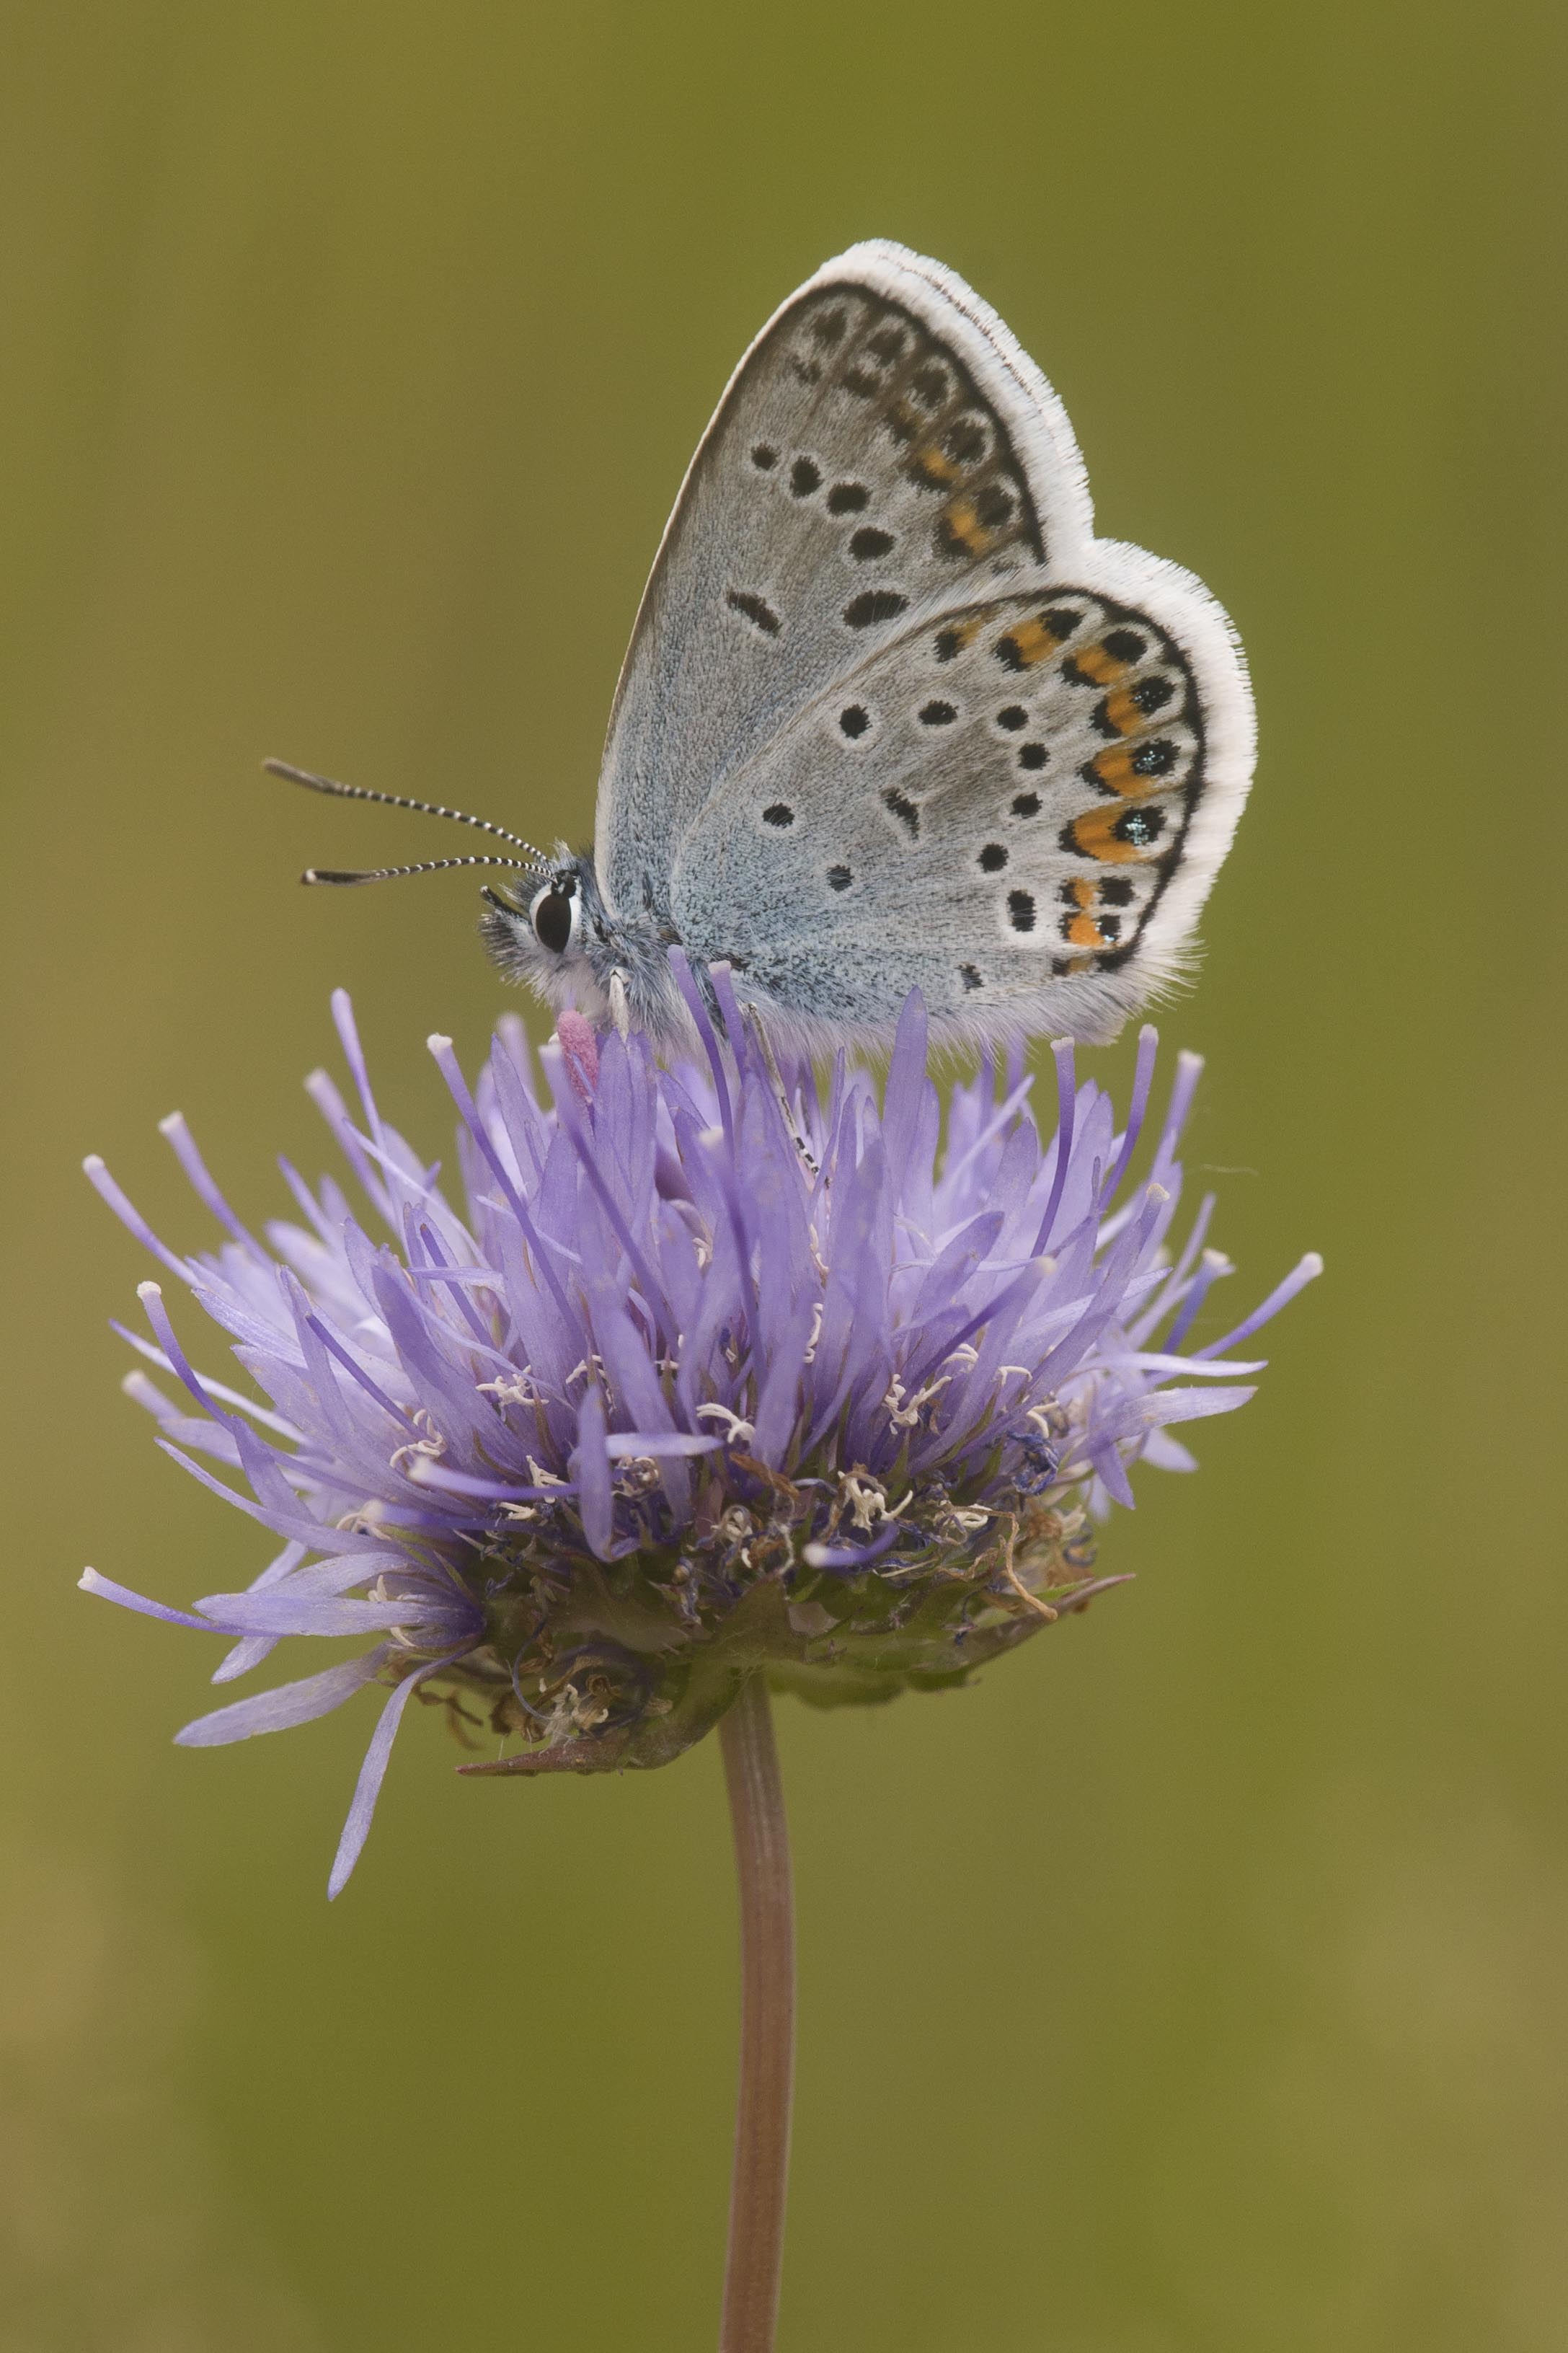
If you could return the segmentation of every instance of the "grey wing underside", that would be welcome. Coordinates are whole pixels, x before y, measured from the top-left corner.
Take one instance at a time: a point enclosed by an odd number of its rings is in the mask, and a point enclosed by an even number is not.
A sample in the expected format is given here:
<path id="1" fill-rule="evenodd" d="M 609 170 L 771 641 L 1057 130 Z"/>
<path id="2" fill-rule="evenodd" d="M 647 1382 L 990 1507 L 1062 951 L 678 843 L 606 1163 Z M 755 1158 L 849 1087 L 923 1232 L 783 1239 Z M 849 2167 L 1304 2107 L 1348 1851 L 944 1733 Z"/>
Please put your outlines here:
<path id="1" fill-rule="evenodd" d="M 1082 465 L 1062 406 L 1000 320 L 952 273 L 896 246 L 875 243 L 832 262 L 784 305 L 743 360 L 694 459 L 651 576 L 617 693 L 600 789 L 596 866 L 613 909 L 668 922 L 696 958 L 733 962 L 742 995 L 772 1006 L 814 1044 L 884 1038 L 911 987 L 950 1034 L 998 1037 L 1057 1029 L 1101 1039 L 1184 965 L 1194 922 L 1245 802 L 1254 755 L 1253 710 L 1240 652 L 1225 615 L 1194 576 L 1138 549 L 1096 539 Z"/>
<path id="2" fill-rule="evenodd" d="M 600 790 L 596 867 L 612 904 L 627 914 L 651 906 L 662 913 L 676 847 L 719 785 L 826 686 L 893 635 L 905 616 L 981 594 L 1086 543 L 1090 524 L 1081 465 L 1061 406 L 998 320 L 952 274 L 892 245 L 868 245 L 830 264 L 785 304 L 743 359 L 693 460 L 648 584 L 617 692 Z"/>
<path id="3" fill-rule="evenodd" d="M 1088 1039 L 1109 1035 L 1173 965 L 1166 899 L 1181 887 L 1208 786 L 1205 708 L 1193 667 L 1175 641 L 1142 609 L 1061 584 L 974 603 L 905 631 L 812 703 L 712 798 L 682 848 L 670 881 L 672 919 L 692 955 L 734 965 L 742 994 L 784 1012 L 807 1039 L 884 1034 L 911 988 L 941 1023 L 981 1036 L 1058 1028 Z"/>

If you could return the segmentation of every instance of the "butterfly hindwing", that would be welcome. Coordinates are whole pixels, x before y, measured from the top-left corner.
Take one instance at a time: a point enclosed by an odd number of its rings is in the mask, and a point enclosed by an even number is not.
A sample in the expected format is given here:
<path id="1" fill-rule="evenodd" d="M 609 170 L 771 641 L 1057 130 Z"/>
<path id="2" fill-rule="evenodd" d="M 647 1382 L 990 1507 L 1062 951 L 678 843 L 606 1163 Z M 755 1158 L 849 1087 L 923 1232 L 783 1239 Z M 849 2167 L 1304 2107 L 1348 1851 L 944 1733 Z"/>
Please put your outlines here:
<path id="1" fill-rule="evenodd" d="M 1071 1028 L 1080 1038 L 1109 1034 L 1174 965 L 1191 914 L 1165 906 L 1197 837 L 1211 829 L 1208 696 L 1203 648 L 1189 650 L 1145 608 L 1065 582 L 963 605 L 892 638 L 802 712 L 715 796 L 683 847 L 671 880 L 673 919 L 694 954 L 734 962 L 744 987 L 812 1033 L 884 1033 L 914 987 L 939 1022 L 981 1033 Z"/>
<path id="2" fill-rule="evenodd" d="M 974 596 L 1016 573 L 1067 560 L 1089 530 L 1081 465 L 1061 407 L 1005 328 L 950 272 L 889 245 L 858 247 L 822 271 L 784 305 L 743 360 L 692 463 L 654 568 L 617 693 L 600 791 L 597 866 L 610 900 L 624 910 L 661 904 L 677 845 L 723 777 L 753 754 L 834 679 L 855 669 L 920 612 Z"/>

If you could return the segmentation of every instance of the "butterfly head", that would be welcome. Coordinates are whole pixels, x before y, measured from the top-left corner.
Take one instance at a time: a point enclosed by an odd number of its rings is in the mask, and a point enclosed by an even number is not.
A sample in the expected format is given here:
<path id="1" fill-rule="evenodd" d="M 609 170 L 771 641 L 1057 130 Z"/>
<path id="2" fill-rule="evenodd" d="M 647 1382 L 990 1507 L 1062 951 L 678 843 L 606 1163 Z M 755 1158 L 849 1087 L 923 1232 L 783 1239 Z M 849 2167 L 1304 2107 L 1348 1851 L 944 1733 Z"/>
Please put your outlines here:
<path id="1" fill-rule="evenodd" d="M 527 984 L 551 1006 L 665 1035 L 684 1028 L 683 1009 L 670 974 L 667 952 L 675 936 L 667 925 L 661 929 L 649 913 L 627 917 L 607 905 L 591 854 L 568 852 L 562 844 L 552 870 L 511 887 L 484 888 L 487 908 L 480 920 L 481 935 L 493 960 L 509 978 Z"/>
<path id="2" fill-rule="evenodd" d="M 510 978 L 528 983 L 550 1002 L 575 1006 L 581 989 L 594 981 L 590 945 L 601 942 L 605 929 L 605 912 L 590 855 L 570 852 L 562 845 L 551 868 L 520 879 L 515 884 L 482 888 L 486 907 L 480 920 L 480 933 L 491 958 Z"/>

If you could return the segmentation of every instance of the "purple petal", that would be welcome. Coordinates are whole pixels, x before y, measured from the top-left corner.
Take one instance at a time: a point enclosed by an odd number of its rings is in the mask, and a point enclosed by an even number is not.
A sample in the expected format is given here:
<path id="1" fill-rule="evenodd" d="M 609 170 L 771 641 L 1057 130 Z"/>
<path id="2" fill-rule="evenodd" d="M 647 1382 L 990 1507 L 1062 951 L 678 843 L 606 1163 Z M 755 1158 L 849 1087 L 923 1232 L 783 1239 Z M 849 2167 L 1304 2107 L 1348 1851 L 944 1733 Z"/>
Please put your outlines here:
<path id="1" fill-rule="evenodd" d="M 141 1596 L 88 1567 L 78 1579 L 79 1589 L 112 1601 L 125 1608 L 169 1623 L 208 1632 L 220 1632 L 226 1630 L 208 1618 L 180 1610 Z"/>
<path id="2" fill-rule="evenodd" d="M 1144 1398 L 1139 1403 L 1139 1418 L 1143 1427 L 1161 1427 L 1178 1422 L 1219 1415 L 1237 1409 L 1256 1394 L 1256 1385 L 1237 1385 L 1234 1387 L 1211 1388 L 1183 1388 L 1163 1389 Z"/>
<path id="3" fill-rule="evenodd" d="M 364 1846 L 401 1717 L 416 1689 L 431 1674 L 450 1664 L 461 1652 L 455 1651 L 414 1672 L 396 1686 L 383 1710 L 362 1766 L 328 1883 L 329 1900 L 334 1899 L 347 1883 Z"/>
<path id="4" fill-rule="evenodd" d="M 723 1441 L 717 1437 L 690 1435 L 686 1433 L 652 1431 L 648 1432 L 620 1432 L 606 1437 L 604 1449 L 611 1460 L 644 1457 L 676 1456 L 692 1456 L 719 1451 Z"/>
<path id="5" fill-rule="evenodd" d="M 495 1176 L 530 1247 L 534 1263 L 549 1288 L 564 1321 L 574 1322 L 572 1310 L 530 1212 L 506 1168 L 487 1125 L 482 1122 L 457 1060 L 450 1039 L 437 1033 L 426 1041 L 469 1132 Z"/>
<path id="6" fill-rule="evenodd" d="M 290 1728 L 331 1713 L 377 1675 L 395 1646 L 384 1642 L 363 1656 L 208 1713 L 187 1725 L 174 1736 L 176 1745 L 200 1748 L 227 1745 L 262 1734 Z"/>
<path id="7" fill-rule="evenodd" d="M 1052 1048 L 1058 1076 L 1058 1122 L 1055 1144 L 1055 1160 L 1051 1187 L 1032 1253 L 1037 1257 L 1046 1253 L 1051 1240 L 1071 1161 L 1076 1105 L 1075 1066 L 1073 1042 L 1069 1038 L 1054 1040 Z"/>
<path id="8" fill-rule="evenodd" d="M 1192 1353 L 1197 1357 L 1204 1358 L 1221 1355 L 1258 1329 L 1323 1271 L 1323 1260 L 1316 1251 L 1305 1254 L 1295 1268 L 1245 1320 L 1225 1336 Z"/>
<path id="9" fill-rule="evenodd" d="M 277 1645 L 278 1638 L 269 1636 L 245 1636 L 237 1640 L 212 1674 L 211 1681 L 216 1684 L 226 1683 L 248 1672 L 264 1662 Z M 302 1544 L 290 1543 L 252 1580 L 249 1591 L 260 1591 L 283 1580 L 301 1565 L 307 1549 Z"/>
<path id="10" fill-rule="evenodd" d="M 884 1523 L 878 1534 L 860 1545 L 810 1542 L 803 1548 L 805 1560 L 810 1567 L 835 1570 L 854 1569 L 868 1564 L 889 1550 L 906 1531 L 900 1521 L 890 1520 Z"/>
<path id="11" fill-rule="evenodd" d="M 379 1214 L 390 1224 L 395 1222 L 394 1205 L 357 1130 L 353 1125 L 338 1088 L 324 1069 L 312 1071 L 305 1081 L 306 1091 L 327 1122 L 363 1191 Z"/>
<path id="12" fill-rule="evenodd" d="M 111 1177 L 100 1155 L 89 1154 L 81 1165 L 94 1188 L 132 1235 L 177 1278 L 189 1284 L 194 1279 L 194 1271 L 188 1262 L 179 1259 L 162 1242 Z"/>
<path id="13" fill-rule="evenodd" d="M 422 1599 L 374 1601 L 295 1590 L 291 1583 L 259 1594 L 221 1594 L 211 1596 L 199 1605 L 213 1621 L 229 1632 L 331 1637 L 427 1624 L 432 1614 Z"/>
<path id="14" fill-rule="evenodd" d="M 479 1499 L 502 1502 L 531 1501 L 574 1494 L 576 1491 L 568 1482 L 545 1486 L 503 1482 L 463 1473 L 428 1457 L 419 1457 L 410 1467 L 409 1475 L 414 1483 Z"/>
<path id="15" fill-rule="evenodd" d="M 603 1560 L 613 1556 L 613 1502 L 606 1441 L 606 1419 L 603 1399 L 596 1386 L 589 1387 L 578 1409 L 577 1425 L 578 1441 L 569 1466 L 579 1488 L 578 1502 L 584 1535 L 593 1550 Z"/>
<path id="16" fill-rule="evenodd" d="M 282 1536 L 300 1541 L 317 1550 L 331 1546 L 353 1549 L 367 1558 L 402 1559 L 397 1548 L 382 1539 L 350 1529 L 330 1527 L 311 1518 L 301 1507 L 290 1512 L 272 1509 L 249 1501 L 207 1472 L 177 1448 L 161 1440 L 162 1449 L 199 1482 L 220 1498 Z"/>
<path id="17" fill-rule="evenodd" d="M 1156 1028 L 1146 1023 L 1140 1030 L 1137 1060 L 1127 1123 L 1119 1156 L 1100 1198 L 1101 1214 L 1109 1208 L 1121 1185 L 1135 1152 L 1145 1116 L 1156 1063 L 1159 1039 Z"/>
<path id="18" fill-rule="evenodd" d="M 732 1155 L 734 1145 L 734 1120 L 729 1083 L 720 1043 L 697 979 L 683 949 L 673 947 L 668 951 L 668 963 L 709 1060 L 721 1124 L 728 1152 Z"/>
<path id="19" fill-rule="evenodd" d="M 268 1252 L 238 1219 L 208 1171 L 182 1113 L 174 1113 L 159 1123 L 160 1132 L 171 1145 L 195 1192 L 235 1241 L 261 1264 L 269 1268 L 272 1262 Z"/>

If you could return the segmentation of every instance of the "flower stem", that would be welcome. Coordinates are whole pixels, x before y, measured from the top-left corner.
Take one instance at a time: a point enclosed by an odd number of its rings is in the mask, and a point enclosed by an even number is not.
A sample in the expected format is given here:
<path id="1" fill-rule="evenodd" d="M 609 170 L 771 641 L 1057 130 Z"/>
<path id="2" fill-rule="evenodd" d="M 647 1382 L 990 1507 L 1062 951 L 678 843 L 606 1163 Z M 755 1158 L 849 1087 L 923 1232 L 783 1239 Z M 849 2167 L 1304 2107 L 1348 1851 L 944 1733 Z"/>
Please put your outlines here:
<path id="1" fill-rule="evenodd" d="M 784 1796 L 765 1676 L 754 1672 L 719 1725 L 734 1835 L 741 1914 L 742 2023 L 736 2136 L 720 2353 L 773 2353 L 779 2295 L 790 2145 L 795 2026 L 795 1966 L 792 1876 Z"/>

